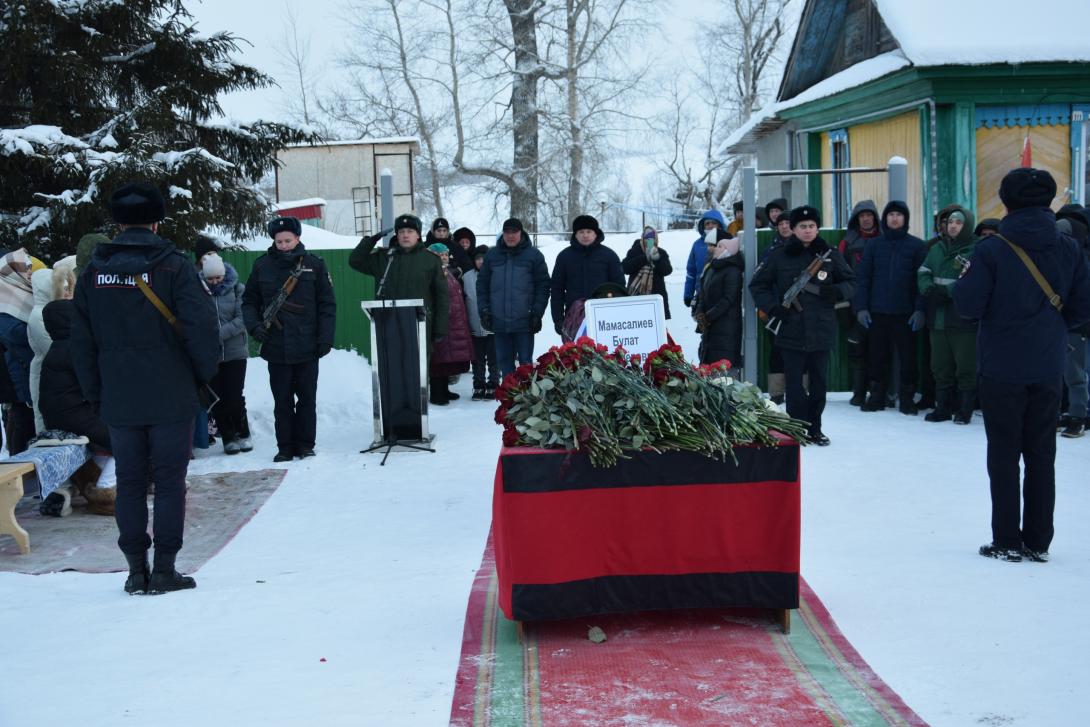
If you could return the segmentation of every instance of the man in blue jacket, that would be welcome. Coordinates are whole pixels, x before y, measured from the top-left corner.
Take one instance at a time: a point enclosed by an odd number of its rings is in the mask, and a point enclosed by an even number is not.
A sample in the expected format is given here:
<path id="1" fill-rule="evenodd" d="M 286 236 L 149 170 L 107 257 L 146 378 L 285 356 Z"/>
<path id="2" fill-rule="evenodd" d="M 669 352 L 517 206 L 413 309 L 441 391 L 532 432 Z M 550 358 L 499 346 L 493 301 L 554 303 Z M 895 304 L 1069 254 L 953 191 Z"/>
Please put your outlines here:
<path id="1" fill-rule="evenodd" d="M 549 273 L 542 253 L 533 246 L 519 219 L 511 218 L 504 222 L 500 242 L 488 251 L 476 279 L 476 291 L 467 291 L 467 295 L 475 295 L 481 323 L 484 330 L 494 333 L 497 367 L 501 378 L 514 371 L 516 356 L 519 364 L 533 363 L 534 335 L 542 329 L 542 320 L 549 298 Z"/>
<path id="2" fill-rule="evenodd" d="M 1025 559 L 1046 563 L 1053 534 L 1053 514 L 1055 502 L 1055 425 L 1058 417 L 1069 330 L 1090 320 L 1090 268 L 1073 238 L 1059 232 L 1050 205 L 1056 193 L 1056 183 L 1047 171 L 1021 167 L 1005 175 L 998 194 L 1009 212 L 999 225 L 999 233 L 979 240 L 967 268 L 954 286 L 953 299 L 961 317 L 980 321 L 977 344 L 978 390 L 987 436 L 987 461 L 992 503 L 992 541 L 979 549 L 980 555 L 1013 562 Z M 1020 503 L 1020 458 L 1026 465 Z"/>
<path id="3" fill-rule="evenodd" d="M 872 412 L 884 409 L 893 349 L 897 350 L 900 366 L 899 409 L 903 414 L 916 415 L 917 409 L 913 401 L 917 377 L 915 334 L 925 324 L 925 300 L 918 290 L 916 276 L 926 254 L 926 245 L 921 239 L 909 234 L 909 209 L 903 201 L 891 201 L 886 205 L 881 218 L 882 235 L 869 242 L 855 271 L 856 285 L 853 304 L 859 324 L 868 331 L 868 374 L 870 382 L 869 397 L 860 408 Z"/>
<path id="4" fill-rule="evenodd" d="M 684 306 L 690 307 L 700 279 L 707 261 L 708 245 L 706 238 L 707 232 L 719 229 L 727 230 L 726 222 L 721 212 L 715 209 L 710 209 L 697 222 L 696 229 L 700 235 L 693 243 L 687 261 L 683 297 Z M 711 247 L 715 246 L 715 235 L 712 235 Z"/>
<path id="5" fill-rule="evenodd" d="M 130 573 L 123 589 L 130 594 L 161 593 L 196 587 L 194 579 L 175 571 L 176 556 L 183 543 L 186 477 L 192 446 L 194 419 L 199 406 L 198 387 L 210 381 L 217 371 L 220 351 L 216 308 L 190 259 L 155 232 L 166 214 L 164 198 L 155 186 L 134 182 L 120 187 L 110 198 L 111 215 L 121 231 L 110 242 L 98 244 L 76 284 L 70 346 L 74 367 L 85 399 L 95 405 L 109 429 L 117 476 L 115 516 L 119 532 L 118 543 L 128 562 Z M 149 550 L 147 492 L 150 473 L 154 486 L 154 569 L 147 567 Z M 177 318 L 174 326 L 152 300 L 152 295 Z"/>

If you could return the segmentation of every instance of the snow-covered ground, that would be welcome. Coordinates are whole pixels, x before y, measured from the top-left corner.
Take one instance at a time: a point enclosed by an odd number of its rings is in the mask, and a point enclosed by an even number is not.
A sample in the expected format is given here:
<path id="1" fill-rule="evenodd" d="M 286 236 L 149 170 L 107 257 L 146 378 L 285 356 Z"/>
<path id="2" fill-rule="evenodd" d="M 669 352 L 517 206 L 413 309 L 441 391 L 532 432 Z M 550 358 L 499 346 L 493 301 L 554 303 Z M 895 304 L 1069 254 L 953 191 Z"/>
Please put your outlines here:
<path id="1" fill-rule="evenodd" d="M 158 597 L 128 597 L 120 590 L 125 576 L 64 573 L 33 577 L 0 572 L 0 611 L 6 620 L 0 645 L 0 726 L 78 725 L 444 725 L 448 718 L 467 598 L 489 526 L 492 482 L 500 440 L 491 404 L 469 401 L 469 376 L 455 387 L 463 399 L 430 412 L 438 453 L 394 453 L 383 468 L 378 454 L 357 454 L 372 438 L 369 368 L 364 360 L 339 350 L 321 362 L 317 458 L 291 463 L 282 486 L 224 550 L 197 572 L 198 590 Z M 985 439 L 979 416 L 970 427 L 929 423 L 894 412 L 863 414 L 833 394 L 824 421 L 833 446 L 803 450 L 803 573 L 862 656 L 923 718 L 936 725 L 1045 727 L 1090 724 L 1090 706 L 1081 695 L 1089 676 L 1090 632 L 1083 625 L 1084 597 L 1090 596 L 1090 543 L 1084 526 L 1090 506 L 1085 470 L 1090 458 L 1090 439 L 1059 440 L 1056 534 L 1051 564 L 1007 564 L 978 557 L 975 548 L 989 538 L 989 496 L 984 464 Z M 273 467 L 272 405 L 264 362 L 252 359 L 246 384 L 256 450 L 229 458 L 216 449 L 198 453 L 192 474 Z M 691 232 L 667 233 L 664 242 L 677 270 L 668 283 L 676 317 L 670 330 L 691 355 L 697 342 L 679 302 Z M 552 332 L 537 336 L 538 353 L 558 341 Z M 543 246 L 550 262 L 564 243 Z M 609 240 L 622 255 L 631 240 Z"/>

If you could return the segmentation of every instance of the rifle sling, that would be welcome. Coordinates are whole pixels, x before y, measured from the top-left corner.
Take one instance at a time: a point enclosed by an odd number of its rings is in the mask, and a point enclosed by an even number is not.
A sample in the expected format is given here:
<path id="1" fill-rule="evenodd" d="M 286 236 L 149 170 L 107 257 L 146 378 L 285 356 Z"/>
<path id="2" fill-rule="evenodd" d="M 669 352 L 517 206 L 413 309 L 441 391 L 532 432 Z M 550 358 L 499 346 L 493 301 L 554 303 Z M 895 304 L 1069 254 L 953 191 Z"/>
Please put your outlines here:
<path id="1" fill-rule="evenodd" d="M 179 328 L 177 319 L 165 304 L 151 289 L 143 280 L 139 274 L 134 274 L 136 285 L 147 298 L 158 310 L 168 322 L 178 335 L 181 335 Z"/>
<path id="2" fill-rule="evenodd" d="M 1019 258 L 1044 293 L 1050 305 L 1058 312 L 1062 312 L 1063 308 L 1063 302 L 1048 282 L 1035 264 L 1022 247 L 1019 246 L 997 232 L 996 236 L 1003 240 Z"/>

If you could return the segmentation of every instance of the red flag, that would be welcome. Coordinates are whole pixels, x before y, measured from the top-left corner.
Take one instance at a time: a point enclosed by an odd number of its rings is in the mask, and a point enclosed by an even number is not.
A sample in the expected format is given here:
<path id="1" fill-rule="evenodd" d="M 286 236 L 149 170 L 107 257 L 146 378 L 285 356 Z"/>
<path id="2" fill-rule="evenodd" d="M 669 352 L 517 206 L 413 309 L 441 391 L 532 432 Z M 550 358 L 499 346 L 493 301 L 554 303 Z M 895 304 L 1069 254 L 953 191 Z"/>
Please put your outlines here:
<path id="1" fill-rule="evenodd" d="M 1030 136 L 1028 134 L 1025 138 L 1021 155 L 1021 167 L 1026 168 L 1032 167 L 1032 152 Z"/>

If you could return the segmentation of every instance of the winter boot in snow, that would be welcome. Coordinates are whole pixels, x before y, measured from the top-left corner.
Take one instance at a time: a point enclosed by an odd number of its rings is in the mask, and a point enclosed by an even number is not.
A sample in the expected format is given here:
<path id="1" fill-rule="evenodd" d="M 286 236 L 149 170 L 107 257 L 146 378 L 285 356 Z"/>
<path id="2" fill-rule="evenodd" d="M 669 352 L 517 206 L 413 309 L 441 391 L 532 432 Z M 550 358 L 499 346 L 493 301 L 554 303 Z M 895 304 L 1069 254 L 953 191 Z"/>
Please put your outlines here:
<path id="1" fill-rule="evenodd" d="M 941 422 L 950 421 L 952 414 L 954 391 L 952 388 L 939 388 L 936 393 L 937 404 L 935 408 L 924 417 L 927 422 Z"/>
<path id="2" fill-rule="evenodd" d="M 253 450 L 253 445 L 249 437 L 243 437 L 238 440 L 238 444 L 241 452 L 249 452 Z"/>
<path id="3" fill-rule="evenodd" d="M 65 517 L 72 512 L 71 503 L 71 493 L 69 486 L 65 485 L 57 488 L 47 496 L 39 506 L 39 513 L 44 516 L 55 517 Z"/>
<path id="4" fill-rule="evenodd" d="M 1021 548 L 1004 548 L 992 542 L 981 546 L 978 553 L 982 556 L 1010 562 L 1021 562 L 1023 557 Z"/>
<path id="5" fill-rule="evenodd" d="M 910 386 L 901 386 L 899 390 L 899 411 L 903 414 L 912 416 L 916 416 L 918 412 L 917 406 L 914 402 L 914 387 Z"/>
<path id="6" fill-rule="evenodd" d="M 429 398 L 429 404 L 440 406 L 445 406 L 449 404 L 448 385 L 446 377 L 431 377 L 429 384 L 430 391 Z"/>
<path id="7" fill-rule="evenodd" d="M 239 440 L 235 439 L 224 439 L 223 447 L 226 455 L 234 455 L 242 452 Z"/>
<path id="8" fill-rule="evenodd" d="M 138 554 L 125 554 L 129 567 L 129 574 L 124 586 L 124 591 L 131 595 L 141 595 L 147 592 L 150 575 L 146 552 Z"/>
<path id="9" fill-rule="evenodd" d="M 976 393 L 974 389 L 967 391 L 958 391 L 958 409 L 954 416 L 954 420 L 955 424 L 966 425 L 971 423 L 973 412 L 973 407 Z"/>
<path id="10" fill-rule="evenodd" d="M 866 402 L 866 381 L 865 370 L 857 368 L 853 370 L 853 395 L 849 403 L 853 406 L 861 407 Z"/>
<path id="11" fill-rule="evenodd" d="M 1059 435 L 1066 438 L 1078 438 L 1084 436 L 1085 428 L 1082 418 L 1072 417 Z"/>
<path id="12" fill-rule="evenodd" d="M 164 554 L 156 552 L 155 565 L 148 582 L 148 593 L 156 595 L 168 592 L 196 588 L 196 583 L 194 578 L 180 574 L 175 569 L 175 560 L 176 554 Z"/>
<path id="13" fill-rule="evenodd" d="M 1050 556 L 1048 550 L 1040 551 L 1031 549 L 1023 545 L 1022 554 L 1025 559 L 1032 562 L 1045 563 L 1049 561 Z"/>
<path id="14" fill-rule="evenodd" d="M 865 412 L 872 412 L 881 411 L 886 408 L 886 395 L 885 388 L 878 382 L 871 382 L 870 387 L 869 396 L 860 409 Z"/>
<path id="15" fill-rule="evenodd" d="M 289 462 L 293 460 L 295 454 L 293 448 L 287 447 L 289 448 L 279 448 L 277 453 L 272 460 L 275 462 Z"/>

